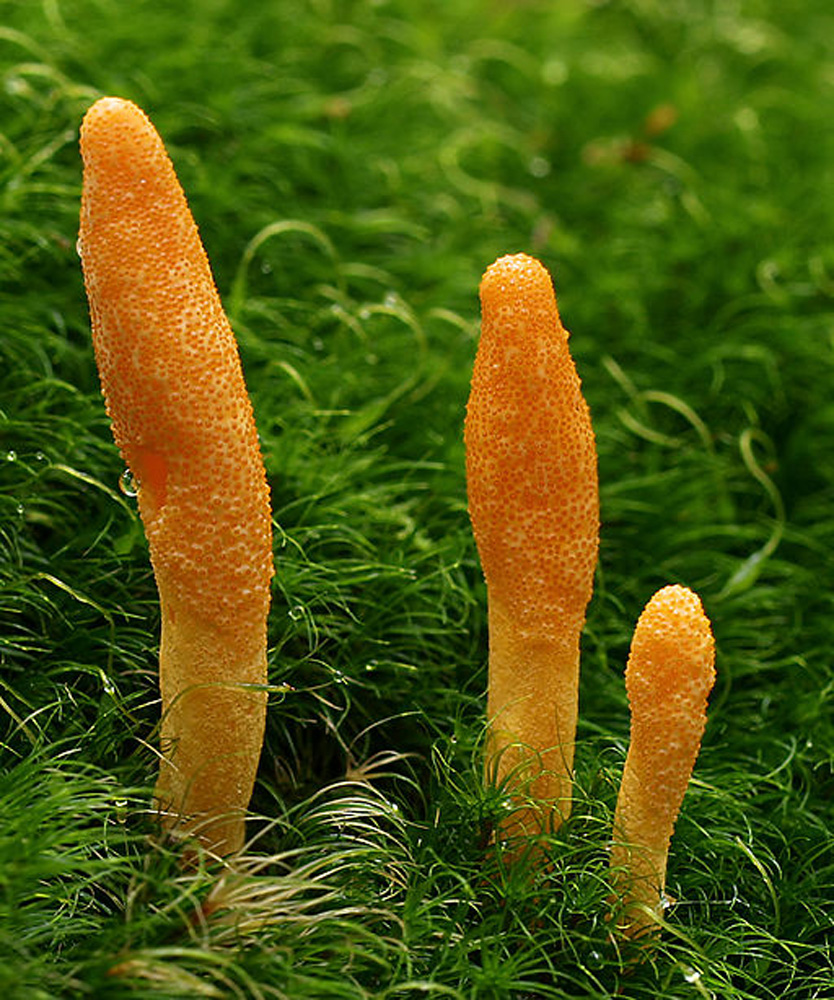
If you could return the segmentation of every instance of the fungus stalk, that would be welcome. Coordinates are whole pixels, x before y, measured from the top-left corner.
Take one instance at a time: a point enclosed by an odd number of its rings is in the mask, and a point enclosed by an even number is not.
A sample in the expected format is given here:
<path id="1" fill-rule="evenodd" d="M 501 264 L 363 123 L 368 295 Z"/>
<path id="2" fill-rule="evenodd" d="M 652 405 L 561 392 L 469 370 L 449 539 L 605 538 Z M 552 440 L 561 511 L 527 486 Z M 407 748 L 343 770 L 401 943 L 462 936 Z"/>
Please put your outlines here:
<path id="1" fill-rule="evenodd" d="M 714 681 L 714 642 L 710 626 L 697 594 L 678 585 L 663 588 L 650 599 L 636 624 L 626 671 L 626 685 L 631 711 L 631 736 L 615 812 L 611 867 L 621 904 L 619 925 L 625 935 L 636 938 L 657 927 L 661 915 L 670 840 L 695 763 L 706 722 L 706 702 Z"/>
<path id="2" fill-rule="evenodd" d="M 599 516 L 596 448 L 590 417 L 560 319 L 550 275 L 537 259 L 520 254 L 501 257 L 486 270 L 481 283 L 482 326 L 465 421 L 466 469 L 469 512 L 487 586 L 489 645 L 487 777 L 508 790 L 517 809 L 504 825 L 502 836 L 512 839 L 556 829 L 570 813 L 578 695 L 580 636 L 592 590 L 598 548 Z"/>
<path id="3" fill-rule="evenodd" d="M 198 231 L 161 139 L 143 112 L 129 101 L 103 97 L 88 110 L 81 128 L 81 147 L 84 169 L 79 247 L 90 310 L 95 356 L 115 441 L 138 487 L 138 501 L 160 599 L 161 766 L 155 794 L 166 826 L 199 838 L 203 845 L 223 854 L 238 850 L 244 842 L 244 817 L 252 792 L 264 733 L 266 702 L 266 625 L 273 569 L 269 493 L 251 406 L 244 382 L 235 339 L 220 302 Z"/>

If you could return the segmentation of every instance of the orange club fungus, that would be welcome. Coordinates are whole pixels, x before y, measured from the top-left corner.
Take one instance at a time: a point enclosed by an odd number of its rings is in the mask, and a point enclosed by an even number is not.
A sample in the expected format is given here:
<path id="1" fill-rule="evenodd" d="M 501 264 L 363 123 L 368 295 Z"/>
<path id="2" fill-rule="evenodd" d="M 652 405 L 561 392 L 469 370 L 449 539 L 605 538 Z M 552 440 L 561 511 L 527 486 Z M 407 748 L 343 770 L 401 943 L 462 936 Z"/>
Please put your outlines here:
<path id="1" fill-rule="evenodd" d="M 626 685 L 631 711 L 631 737 L 616 807 L 611 861 L 612 877 L 620 898 L 619 925 L 624 934 L 635 938 L 657 927 L 664 905 L 663 896 L 670 840 L 695 763 L 706 722 L 706 702 L 715 680 L 714 642 L 709 621 L 695 592 L 676 584 L 659 590 L 649 601 L 636 624 L 626 671 Z"/>
<path id="2" fill-rule="evenodd" d="M 273 570 L 269 492 L 251 405 L 244 382 L 236 342 L 219 297 L 198 231 L 162 140 L 142 110 L 129 101 L 110 97 L 95 102 L 83 120 L 80 145 L 84 168 L 79 244 L 90 311 L 96 362 L 116 444 L 137 485 L 138 501 L 160 599 L 161 629 L 159 664 L 162 703 L 161 760 L 155 795 L 167 829 L 197 836 L 204 846 L 224 855 L 243 847 L 244 817 L 252 792 L 264 734 L 266 703 L 266 626 Z"/>
<path id="3" fill-rule="evenodd" d="M 469 512 L 487 586 L 489 644 L 487 778 L 508 791 L 515 810 L 502 827 L 502 838 L 511 839 L 555 830 L 570 813 L 578 695 L 580 636 L 592 590 L 598 549 L 599 513 L 596 447 L 590 416 L 560 318 L 550 276 L 538 259 L 519 254 L 501 257 L 488 268 L 481 281 L 482 324 L 465 421 L 466 470 Z"/>

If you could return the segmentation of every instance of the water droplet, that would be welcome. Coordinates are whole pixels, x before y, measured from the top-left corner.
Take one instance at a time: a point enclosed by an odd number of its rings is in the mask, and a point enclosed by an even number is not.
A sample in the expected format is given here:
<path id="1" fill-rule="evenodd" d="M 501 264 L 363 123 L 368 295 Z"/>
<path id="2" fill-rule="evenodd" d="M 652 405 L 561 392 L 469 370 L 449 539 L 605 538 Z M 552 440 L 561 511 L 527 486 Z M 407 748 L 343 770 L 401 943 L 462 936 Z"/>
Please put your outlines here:
<path id="1" fill-rule="evenodd" d="M 9 462 L 15 462 L 17 459 L 17 453 L 13 450 L 9 450 L 6 454 L 6 460 Z"/>
<path id="2" fill-rule="evenodd" d="M 535 156 L 530 161 L 528 165 L 529 172 L 533 177 L 540 178 L 546 177 L 550 172 L 551 168 L 548 160 L 540 156 Z"/>
<path id="3" fill-rule="evenodd" d="M 129 498 L 133 498 L 138 495 L 139 487 L 139 483 L 133 475 L 130 469 L 125 469 L 119 479 L 119 488 L 122 493 Z"/>
<path id="4" fill-rule="evenodd" d="M 333 678 L 336 684 L 347 685 L 349 681 L 348 677 L 340 671 L 336 670 L 333 673 Z"/>
<path id="5" fill-rule="evenodd" d="M 292 607 L 288 610 L 288 615 L 293 621 L 297 621 L 303 618 L 305 608 L 301 605 L 297 605 Z"/>
<path id="6" fill-rule="evenodd" d="M 601 969 L 605 963 L 603 954 L 595 949 L 589 952 L 586 960 L 586 964 L 589 969 L 596 970 Z"/>
<path id="7" fill-rule="evenodd" d="M 76 242 L 75 247 L 76 252 L 79 258 L 83 258 L 83 246 L 81 238 L 79 236 Z"/>
<path id="8" fill-rule="evenodd" d="M 696 983 L 700 980 L 702 973 L 698 970 L 692 967 L 684 966 L 683 969 L 683 976 L 685 981 L 692 984 Z"/>
<path id="9" fill-rule="evenodd" d="M 21 503 L 17 503 L 15 509 L 16 513 L 19 517 L 23 517 L 25 513 L 25 506 Z"/>
<path id="10" fill-rule="evenodd" d="M 35 462 L 42 463 L 47 461 L 47 457 L 43 451 L 37 451 L 34 455 Z"/>

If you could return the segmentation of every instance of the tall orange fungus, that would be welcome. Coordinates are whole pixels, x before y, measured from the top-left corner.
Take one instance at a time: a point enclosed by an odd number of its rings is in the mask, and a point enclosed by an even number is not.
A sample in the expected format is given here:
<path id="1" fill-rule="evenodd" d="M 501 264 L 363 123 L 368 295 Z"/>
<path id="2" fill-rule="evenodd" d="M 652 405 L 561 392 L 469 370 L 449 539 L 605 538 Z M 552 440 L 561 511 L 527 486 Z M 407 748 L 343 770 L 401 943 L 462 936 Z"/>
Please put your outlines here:
<path id="1" fill-rule="evenodd" d="M 555 829 L 570 812 L 578 694 L 580 636 L 592 590 L 598 548 L 599 514 L 596 446 L 590 416 L 560 318 L 550 275 L 538 260 L 521 253 L 500 258 L 487 269 L 480 286 L 482 325 L 465 421 L 466 469 L 469 512 L 487 586 L 489 641 L 488 719 L 490 727 L 487 760 L 488 774 L 507 787 L 519 807 L 505 825 L 504 836 L 511 837 Z"/>
<path id="2" fill-rule="evenodd" d="M 81 128 L 81 147 L 84 169 L 79 247 L 90 309 L 95 356 L 115 441 L 138 486 L 138 500 L 161 602 L 160 682 L 162 699 L 161 762 L 156 794 L 167 825 L 199 836 L 205 845 L 223 854 L 240 848 L 244 839 L 244 815 L 252 793 L 265 724 L 266 626 L 273 569 L 269 493 L 251 406 L 244 382 L 235 339 L 224 312 L 194 220 L 161 139 L 144 113 L 130 101 L 105 97 L 89 108 Z"/>

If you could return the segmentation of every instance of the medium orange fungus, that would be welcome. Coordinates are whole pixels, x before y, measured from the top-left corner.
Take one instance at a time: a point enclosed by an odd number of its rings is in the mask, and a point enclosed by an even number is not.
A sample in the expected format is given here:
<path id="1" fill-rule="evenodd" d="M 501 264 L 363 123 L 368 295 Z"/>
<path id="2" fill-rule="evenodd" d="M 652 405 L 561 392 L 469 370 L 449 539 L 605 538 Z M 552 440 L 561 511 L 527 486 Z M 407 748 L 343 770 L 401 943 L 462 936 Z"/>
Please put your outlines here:
<path id="1" fill-rule="evenodd" d="M 465 421 L 466 468 L 469 511 L 488 591 L 489 661 L 488 717 L 490 728 L 487 756 L 487 772 L 510 791 L 515 802 L 526 801 L 508 821 L 502 834 L 508 838 L 555 829 L 570 812 L 578 692 L 580 636 L 591 595 L 598 548 L 599 516 L 596 447 L 590 416 L 560 319 L 550 275 L 537 259 L 520 254 L 502 257 L 488 268 L 481 283 L 482 326 Z"/>
<path id="2" fill-rule="evenodd" d="M 244 816 L 252 791 L 264 733 L 266 702 L 266 625 L 273 569 L 269 493 L 250 401 L 244 383 L 235 339 L 220 301 L 194 220 L 161 139 L 144 113 L 126 99 L 102 98 L 86 113 L 80 134 L 84 171 L 79 246 L 90 309 L 95 355 L 115 441 L 138 486 L 138 502 L 161 602 L 160 682 L 162 699 L 162 758 L 156 793 L 166 824 L 198 835 L 204 845 L 224 854 L 241 848 L 244 838 Z"/>
<path id="3" fill-rule="evenodd" d="M 715 679 L 714 642 L 710 625 L 697 594 L 677 584 L 663 588 L 652 597 L 636 624 L 626 671 L 626 684 L 631 710 L 631 737 L 615 813 L 611 862 L 613 878 L 623 902 L 620 927 L 628 936 L 637 937 L 656 926 L 663 907 L 663 893 L 671 836 L 698 753 L 706 722 L 706 702 Z"/>

